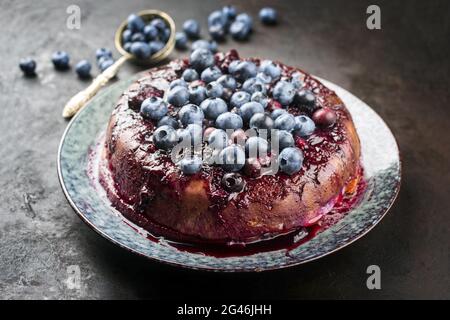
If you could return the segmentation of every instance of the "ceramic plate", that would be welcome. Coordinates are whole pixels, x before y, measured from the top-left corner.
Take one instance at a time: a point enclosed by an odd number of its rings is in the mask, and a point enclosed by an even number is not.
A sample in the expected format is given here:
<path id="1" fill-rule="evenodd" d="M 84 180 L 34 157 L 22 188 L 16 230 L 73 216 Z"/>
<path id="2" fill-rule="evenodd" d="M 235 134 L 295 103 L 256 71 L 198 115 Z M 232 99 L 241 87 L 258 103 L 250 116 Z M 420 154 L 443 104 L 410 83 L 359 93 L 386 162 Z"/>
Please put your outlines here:
<path id="1" fill-rule="evenodd" d="M 132 227 L 111 205 L 104 193 L 98 191 L 87 174 L 89 150 L 106 128 L 110 114 L 121 94 L 137 77 L 120 82 L 105 89 L 75 116 L 69 124 L 61 140 L 58 155 L 58 173 L 62 188 L 69 202 L 79 216 L 91 227 L 100 234 L 119 246 L 151 259 L 179 266 L 197 269 L 217 271 L 259 271 L 283 268 L 308 262 L 322 257 L 346 246 L 366 234 L 381 220 L 394 202 L 400 187 L 401 169 L 399 152 L 395 138 L 385 123 L 369 106 L 347 91 L 336 85 L 325 80 L 320 79 L 325 85 L 334 90 L 344 102 L 352 115 L 361 141 L 362 159 L 367 186 L 360 202 L 338 223 L 301 245 L 287 252 L 287 249 L 230 257 L 217 257 L 180 250 L 163 241 L 156 242 L 148 239 L 146 232 L 141 229 Z"/>

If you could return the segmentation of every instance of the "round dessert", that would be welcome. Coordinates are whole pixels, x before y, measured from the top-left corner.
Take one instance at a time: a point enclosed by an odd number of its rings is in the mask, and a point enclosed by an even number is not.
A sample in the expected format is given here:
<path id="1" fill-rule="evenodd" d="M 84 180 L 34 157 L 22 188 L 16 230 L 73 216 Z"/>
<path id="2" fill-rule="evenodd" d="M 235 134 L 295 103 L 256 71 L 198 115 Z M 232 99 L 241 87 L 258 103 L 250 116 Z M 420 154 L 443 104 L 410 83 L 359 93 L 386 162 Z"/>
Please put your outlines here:
<path id="1" fill-rule="evenodd" d="M 226 244 L 235 243 L 247 243 L 269 239 L 317 224 L 343 195 L 353 193 L 361 176 L 359 140 L 349 112 L 336 94 L 304 71 L 276 62 L 257 59 L 241 59 L 236 51 L 213 54 L 205 49 L 198 49 L 192 53 L 189 59 L 175 61 L 166 66 L 150 70 L 122 95 L 110 118 L 101 155 L 100 181 L 113 205 L 128 219 L 154 234 L 176 241 Z"/>

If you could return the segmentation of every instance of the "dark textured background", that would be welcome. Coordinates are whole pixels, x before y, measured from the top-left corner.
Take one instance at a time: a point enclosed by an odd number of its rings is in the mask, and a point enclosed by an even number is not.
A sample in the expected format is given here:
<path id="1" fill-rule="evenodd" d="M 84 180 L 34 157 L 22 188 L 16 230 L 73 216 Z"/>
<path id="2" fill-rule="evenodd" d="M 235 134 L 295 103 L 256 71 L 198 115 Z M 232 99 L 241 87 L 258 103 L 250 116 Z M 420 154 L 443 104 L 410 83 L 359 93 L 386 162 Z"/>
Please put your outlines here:
<path id="1" fill-rule="evenodd" d="M 367 236 L 337 253 L 312 263 L 290 269 L 259 274 L 216 274 L 183 270 L 144 260 L 112 245 L 85 226 L 69 206 L 60 188 L 56 172 L 57 147 L 67 122 L 60 116 L 63 105 L 75 93 L 89 84 L 78 80 L 74 72 L 54 72 L 50 60 L 51 53 L 56 49 L 68 50 L 73 60 L 93 59 L 94 50 L 100 46 L 113 47 L 112 37 L 116 26 L 131 12 L 149 8 L 158 8 L 172 15 L 179 27 L 186 18 L 199 18 L 205 27 L 207 13 L 227 3 L 216 1 L 74 1 L 21 1 L 2 0 L 0 4 L 0 151 L 0 298 L 184 298 L 188 297 L 317 298 L 450 298 L 449 256 L 450 116 L 449 85 L 450 7 L 448 1 L 375 1 L 382 9 L 382 31 L 368 31 L 365 25 L 367 1 L 277 1 L 275 5 L 281 17 L 280 26 L 268 28 L 256 23 L 256 31 L 249 43 L 239 44 L 229 41 L 220 47 L 224 50 L 236 46 L 243 56 L 255 55 L 277 59 L 302 68 L 341 85 L 371 105 L 387 122 L 398 139 L 403 159 L 403 184 L 398 200 L 386 218 Z M 369 291 L 366 287 L 366 267 L 372 264 L 380 265 L 382 273 L 382 291 Z M 77 3 L 82 10 L 82 29 L 73 31 L 65 27 L 67 5 Z M 19 58 L 30 55 L 38 61 L 38 78 L 24 79 L 17 66 Z M 82 278 L 82 289 L 72 290 L 67 285 L 69 265 L 79 265 Z M 255 16 L 265 1 L 229 1 Z M 141 69 L 128 63 L 118 76 L 123 79 Z"/>

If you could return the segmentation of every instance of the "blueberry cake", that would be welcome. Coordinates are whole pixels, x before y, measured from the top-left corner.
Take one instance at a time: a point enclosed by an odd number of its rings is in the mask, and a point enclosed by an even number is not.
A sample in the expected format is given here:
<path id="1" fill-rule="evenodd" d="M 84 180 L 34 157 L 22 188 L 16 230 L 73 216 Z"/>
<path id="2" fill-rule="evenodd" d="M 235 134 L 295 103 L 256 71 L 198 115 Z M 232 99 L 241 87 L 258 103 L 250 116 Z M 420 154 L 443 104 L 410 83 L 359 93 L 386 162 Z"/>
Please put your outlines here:
<path id="1" fill-rule="evenodd" d="M 246 243 L 269 239 L 318 224 L 342 195 L 353 193 L 361 176 L 359 139 L 350 115 L 340 98 L 316 79 L 301 70 L 276 62 L 254 58 L 242 59 L 235 50 L 225 53 L 211 53 L 208 49 L 200 48 L 192 52 L 189 58 L 172 62 L 166 66 L 149 70 L 122 94 L 111 116 L 102 146 L 100 166 L 100 181 L 113 205 L 129 220 L 154 234 L 170 239 L 192 243 L 213 243 L 217 244 Z"/>

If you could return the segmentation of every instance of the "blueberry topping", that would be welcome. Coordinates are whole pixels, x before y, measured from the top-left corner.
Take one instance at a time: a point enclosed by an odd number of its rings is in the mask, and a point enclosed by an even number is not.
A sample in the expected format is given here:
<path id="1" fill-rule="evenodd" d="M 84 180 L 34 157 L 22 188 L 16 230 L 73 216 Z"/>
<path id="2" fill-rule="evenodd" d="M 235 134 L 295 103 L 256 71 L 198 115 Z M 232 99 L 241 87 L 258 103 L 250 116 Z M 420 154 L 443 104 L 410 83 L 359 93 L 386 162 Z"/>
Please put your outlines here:
<path id="1" fill-rule="evenodd" d="M 281 75 L 281 68 L 278 66 L 272 61 L 268 60 L 265 60 L 261 62 L 260 67 L 260 71 L 269 76 L 274 80 L 277 80 Z"/>
<path id="2" fill-rule="evenodd" d="M 164 116 L 158 121 L 157 126 L 159 127 L 165 125 L 169 126 L 175 129 L 178 129 L 179 127 L 179 125 L 176 119 L 170 116 Z"/>
<path id="3" fill-rule="evenodd" d="M 189 69 L 184 70 L 183 74 L 182 75 L 183 80 L 187 82 L 191 82 L 199 79 L 199 76 L 197 72 L 193 69 L 187 68 Z"/>
<path id="4" fill-rule="evenodd" d="M 299 89 L 304 85 L 303 81 L 303 77 L 301 73 L 297 72 L 293 73 L 295 74 L 292 74 L 290 82 L 291 82 L 293 86 L 297 89 Z"/>
<path id="5" fill-rule="evenodd" d="M 274 139 L 278 139 L 278 148 L 280 151 L 286 148 L 294 146 L 295 142 L 293 135 L 287 131 L 283 130 L 277 130 L 275 134 L 272 137 L 272 141 L 274 141 Z"/>
<path id="6" fill-rule="evenodd" d="M 186 20 L 183 24 L 183 30 L 187 36 L 191 39 L 195 39 L 199 37 L 200 35 L 200 25 L 196 20 L 192 19 L 188 20 Z"/>
<path id="7" fill-rule="evenodd" d="M 151 41 L 157 39 L 158 35 L 158 30 L 155 26 L 149 25 L 148 25 L 144 27 L 143 32 L 145 37 L 147 41 Z"/>
<path id="8" fill-rule="evenodd" d="M 186 129 L 184 129 L 187 133 L 188 131 L 191 141 L 191 145 L 196 146 L 202 143 L 203 135 L 203 133 L 202 126 L 196 123 L 192 123 L 188 125 L 187 125 Z"/>
<path id="9" fill-rule="evenodd" d="M 132 31 L 133 32 L 139 32 L 143 30 L 145 26 L 145 23 L 141 17 L 136 15 L 137 14 L 131 14 L 128 18 L 128 29 Z"/>
<path id="10" fill-rule="evenodd" d="M 219 115 L 216 120 L 216 127 L 217 127 L 224 130 L 228 129 L 232 129 L 234 130 L 239 129 L 243 127 L 243 121 L 241 117 L 238 114 L 230 112 L 226 112 Z"/>
<path id="11" fill-rule="evenodd" d="M 237 173 L 226 173 L 222 178 L 221 182 L 224 189 L 229 192 L 233 193 L 242 191 L 244 189 L 245 185 L 245 181 L 241 175 Z"/>
<path id="12" fill-rule="evenodd" d="M 221 70 L 216 66 L 205 68 L 201 74 L 201 80 L 207 83 L 218 80 L 218 79 L 222 74 Z"/>
<path id="13" fill-rule="evenodd" d="M 298 91 L 295 97 L 295 102 L 299 104 L 307 109 L 307 111 L 311 112 L 315 109 L 316 105 L 316 98 L 314 94 L 310 91 L 305 89 L 301 89 L 303 90 Z"/>
<path id="14" fill-rule="evenodd" d="M 222 96 L 224 88 L 223 87 L 221 84 L 215 81 L 211 81 L 206 87 L 207 92 L 207 96 L 211 98 L 218 98 Z"/>
<path id="15" fill-rule="evenodd" d="M 260 92 L 264 93 L 266 92 L 266 88 L 264 83 L 259 80 L 255 77 L 254 78 L 250 78 L 245 81 L 242 86 L 242 90 L 247 92 L 250 94 L 252 94 L 256 92 Z"/>
<path id="16" fill-rule="evenodd" d="M 150 57 L 152 53 L 150 46 L 145 42 L 133 42 L 130 49 L 131 54 L 132 54 L 138 59 L 146 59 Z"/>
<path id="17" fill-rule="evenodd" d="M 257 67 L 253 62 L 245 61 L 241 61 L 235 66 L 233 66 L 232 74 L 238 81 L 243 82 L 249 78 L 255 77 L 257 73 Z"/>
<path id="18" fill-rule="evenodd" d="M 228 73 L 230 74 L 234 74 L 237 68 L 237 66 L 242 62 L 239 60 L 234 60 L 229 64 L 228 69 Z"/>
<path id="19" fill-rule="evenodd" d="M 227 133 L 223 130 L 219 129 L 214 129 L 208 138 L 208 145 L 212 148 L 220 150 L 224 149 L 227 146 L 228 142 L 228 137 Z"/>
<path id="20" fill-rule="evenodd" d="M 158 149 L 169 150 L 173 148 L 177 143 L 178 145 L 178 137 L 177 133 L 175 129 L 167 125 L 163 125 L 155 130 L 153 134 L 153 141 L 155 145 Z"/>
<path id="21" fill-rule="evenodd" d="M 192 157 L 186 157 L 179 161 L 179 166 L 181 170 L 184 174 L 191 175 L 197 173 L 201 170 L 202 164 L 202 159 L 197 156 L 193 155 Z"/>
<path id="22" fill-rule="evenodd" d="M 246 103 L 240 107 L 239 112 L 244 122 L 248 122 L 253 115 L 257 113 L 264 113 L 264 107 L 259 103 L 252 101 Z"/>
<path id="23" fill-rule="evenodd" d="M 254 92 L 251 97 L 251 101 L 257 102 L 261 104 L 264 108 L 266 108 L 268 104 L 268 99 L 266 95 L 262 92 L 257 92 L 259 91 L 255 92 Z"/>
<path id="24" fill-rule="evenodd" d="M 326 108 L 322 108 L 315 111 L 312 118 L 315 123 L 319 126 L 324 128 L 328 127 L 332 127 L 336 122 L 337 118 L 336 112 L 333 110 L 329 108 L 325 107 Z"/>
<path id="25" fill-rule="evenodd" d="M 178 117 L 182 124 L 185 126 L 196 123 L 197 124 L 202 124 L 202 123 L 204 119 L 204 114 L 202 110 L 199 106 L 192 104 L 187 104 L 181 108 L 178 114 Z"/>
<path id="26" fill-rule="evenodd" d="M 242 148 L 236 145 L 232 145 L 223 149 L 219 154 L 219 159 L 222 167 L 225 171 L 232 172 L 236 172 L 243 168 L 245 164 L 245 153 Z"/>
<path id="27" fill-rule="evenodd" d="M 227 74 L 220 76 L 217 80 L 217 82 L 221 84 L 224 88 L 229 88 L 227 89 L 235 90 L 237 86 L 237 82 L 236 81 L 231 75 Z"/>
<path id="28" fill-rule="evenodd" d="M 144 118 L 155 120 L 159 120 L 165 116 L 167 114 L 168 110 L 166 103 L 160 98 L 155 96 L 146 99 L 142 102 L 140 110 L 141 113 Z"/>
<path id="29" fill-rule="evenodd" d="M 259 13 L 259 17 L 262 23 L 269 25 L 273 25 L 277 23 L 277 13 L 274 8 L 266 7 L 264 8 L 262 8 Z"/>
<path id="30" fill-rule="evenodd" d="M 269 146 L 268 141 L 260 137 L 253 136 L 253 137 L 248 138 L 245 144 L 245 148 L 246 154 L 249 157 L 254 158 L 267 156 L 268 150 L 269 150 Z"/>
<path id="31" fill-rule="evenodd" d="M 172 89 L 176 87 L 177 86 L 181 86 L 187 88 L 188 88 L 188 84 L 182 79 L 181 78 L 179 79 L 174 80 L 170 83 L 169 88 L 170 89 Z"/>
<path id="32" fill-rule="evenodd" d="M 191 66 L 199 72 L 200 72 L 209 67 L 213 66 L 215 62 L 214 59 L 212 52 L 206 49 L 198 49 L 194 51 L 193 51 L 190 57 L 190 62 Z"/>
<path id="33" fill-rule="evenodd" d="M 79 77 L 85 79 L 90 77 L 90 73 L 92 66 L 87 60 L 82 60 L 76 64 L 75 69 L 75 70 Z"/>
<path id="34" fill-rule="evenodd" d="M 58 70 L 65 70 L 69 68 L 69 64 L 70 58 L 68 54 L 66 52 L 62 51 L 58 51 L 52 54 L 52 60 L 54 67 Z"/>
<path id="35" fill-rule="evenodd" d="M 226 103 L 225 102 L 225 101 L 220 98 L 216 97 L 212 97 L 203 101 L 200 106 L 204 113 L 207 119 L 216 120 L 218 116 L 219 116 L 224 113 L 227 112 L 228 108 Z"/>
<path id="36" fill-rule="evenodd" d="M 31 76 L 35 75 L 36 66 L 36 62 L 32 59 L 30 58 L 23 58 L 25 59 L 21 59 L 19 63 L 19 66 L 23 73 L 27 76 Z"/>
<path id="37" fill-rule="evenodd" d="M 261 129 L 270 130 L 274 127 L 274 122 L 270 116 L 264 113 L 255 113 L 251 118 L 249 123 L 249 127 L 253 129 Z"/>
<path id="38" fill-rule="evenodd" d="M 239 108 L 243 105 L 248 102 L 250 102 L 251 96 L 250 94 L 244 91 L 238 91 L 233 94 L 230 101 L 232 107 Z"/>
<path id="39" fill-rule="evenodd" d="M 202 39 L 201 39 L 193 42 L 191 46 L 191 51 L 194 51 L 198 49 L 205 49 L 210 51 L 213 53 L 217 51 L 217 44 L 213 41 L 209 41 Z"/>
<path id="40" fill-rule="evenodd" d="M 278 157 L 278 161 L 280 170 L 286 174 L 291 175 L 299 171 L 302 167 L 304 158 L 303 154 L 300 149 L 291 147 L 283 149 Z"/>
<path id="41" fill-rule="evenodd" d="M 294 134 L 301 137 L 307 137 L 311 135 L 314 131 L 315 129 L 315 125 L 314 121 L 310 118 L 304 115 L 300 115 L 300 116 L 295 117 L 295 123 Z"/>
<path id="42" fill-rule="evenodd" d="M 288 112 L 284 109 L 276 109 L 272 111 L 271 116 L 272 119 L 275 120 L 280 116 L 287 113 Z"/>
<path id="43" fill-rule="evenodd" d="M 256 75 L 256 79 L 257 79 L 261 82 L 265 84 L 270 84 L 272 81 L 272 77 L 262 72 L 260 72 Z"/>
<path id="44" fill-rule="evenodd" d="M 167 101 L 171 104 L 177 107 L 180 107 L 186 105 L 189 101 L 190 94 L 187 88 L 183 86 L 176 86 L 169 90 L 167 97 Z"/>
<path id="45" fill-rule="evenodd" d="M 290 132 L 295 128 L 295 124 L 296 124 L 295 118 L 292 114 L 288 113 L 285 113 L 276 118 L 274 122 L 274 128 L 278 129 L 279 130 L 285 130 L 289 132 Z"/>
<path id="46" fill-rule="evenodd" d="M 206 88 L 203 86 L 194 86 L 189 89 L 189 101 L 194 104 L 196 105 L 200 105 L 206 98 Z"/>
<path id="47" fill-rule="evenodd" d="M 273 97 L 283 105 L 288 105 L 292 102 L 295 95 L 295 90 L 294 86 L 290 83 L 286 81 L 279 81 L 275 86 L 273 90 Z"/>

